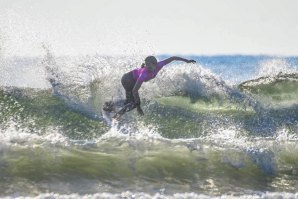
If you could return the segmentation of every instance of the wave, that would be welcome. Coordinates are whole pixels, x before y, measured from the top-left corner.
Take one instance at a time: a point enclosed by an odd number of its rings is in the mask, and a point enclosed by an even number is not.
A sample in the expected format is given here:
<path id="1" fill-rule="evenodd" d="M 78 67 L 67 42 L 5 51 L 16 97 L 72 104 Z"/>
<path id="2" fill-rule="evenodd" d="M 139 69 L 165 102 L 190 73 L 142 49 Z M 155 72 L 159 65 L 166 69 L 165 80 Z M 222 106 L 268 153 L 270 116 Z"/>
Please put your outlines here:
<path id="1" fill-rule="evenodd" d="M 159 133 L 166 138 L 196 138 L 213 132 L 218 129 L 233 126 L 237 127 L 241 133 L 250 136 L 274 136 L 278 130 L 284 128 L 294 134 L 297 129 L 297 108 L 295 100 L 297 74 L 278 75 L 271 80 L 264 87 L 264 82 L 269 80 L 266 76 L 255 80 L 251 80 L 240 84 L 238 88 L 231 87 L 210 71 L 199 65 L 178 65 L 165 67 L 157 78 L 142 87 L 140 92 L 143 98 L 143 107 L 146 113 L 145 117 L 139 119 L 134 112 L 126 114 L 126 126 L 119 126 L 126 133 L 134 132 L 138 125 L 138 120 L 143 122 L 147 125 L 151 125 L 158 129 Z M 101 107 L 103 102 L 112 98 L 116 100 L 124 97 L 123 90 L 119 82 L 120 77 L 124 72 L 133 68 L 137 63 L 131 62 L 129 57 L 86 57 L 74 59 L 68 57 L 56 58 L 47 50 L 47 54 L 40 63 L 46 68 L 48 81 L 52 87 L 48 89 L 25 89 L 13 87 L 2 89 L 3 108 L 10 108 L 6 115 L 2 117 L 2 121 L 22 121 L 16 123 L 24 129 L 34 129 L 37 133 L 45 132 L 47 128 L 57 127 L 65 134 L 72 138 L 85 139 L 91 138 L 104 134 L 108 128 L 101 116 Z M 283 96 L 287 93 L 288 99 L 282 98 L 280 102 L 286 104 L 290 99 L 293 103 L 289 106 L 272 109 L 260 96 L 277 84 L 280 89 L 276 94 Z M 20 108 L 5 100 L 5 95 L 10 97 Z M 260 93 L 254 94 L 255 90 Z M 288 85 L 292 85 L 289 89 Z"/>
<path id="2" fill-rule="evenodd" d="M 121 85 L 120 80 L 122 75 L 141 63 L 138 58 L 124 57 L 111 57 L 107 56 L 85 57 L 74 60 L 70 58 L 55 58 L 47 48 L 47 54 L 42 62 L 46 69 L 48 74 L 48 79 L 52 86 L 54 94 L 58 96 L 71 106 L 92 115 L 100 115 L 101 106 L 106 101 L 124 99 L 124 90 Z M 215 75 L 209 70 L 200 65 L 192 65 L 180 64 L 172 66 L 165 67 L 155 79 L 141 88 L 140 93 L 144 101 L 156 100 L 157 98 L 176 96 L 190 97 L 192 102 L 201 101 L 209 102 L 228 103 L 236 105 L 240 108 L 251 108 L 257 111 L 262 110 L 262 105 L 249 96 L 241 92 L 236 88 L 228 86 L 225 82 Z M 62 70 L 63 68 L 68 68 L 65 73 Z"/>
<path id="3" fill-rule="evenodd" d="M 23 89 L 12 87 L 8 87 L 0 89 L 0 99 L 1 107 L 0 105 L 1 112 L 0 119 L 2 131 L 6 131 L 6 129 L 13 127 L 17 129 L 21 132 L 27 132 L 40 135 L 45 133 L 49 129 L 55 128 L 72 138 L 89 138 L 95 135 L 104 133 L 107 128 L 104 123 L 98 120 L 88 117 L 75 109 L 71 109 L 64 101 L 57 97 L 52 95 L 52 90 L 33 89 L 27 88 Z"/>
<path id="4" fill-rule="evenodd" d="M 257 98 L 265 103 L 271 102 L 276 107 L 282 107 L 294 105 L 298 103 L 297 98 L 298 100 L 298 73 L 294 73 L 288 74 L 279 73 L 278 75 L 272 76 L 268 76 L 262 77 L 244 82 L 239 85 L 239 89 L 246 93 L 250 94 L 255 98 Z"/>
<path id="5" fill-rule="evenodd" d="M 202 194 L 198 194 L 191 192 L 182 193 L 168 194 L 164 193 L 165 189 L 160 189 L 160 191 L 154 194 L 149 194 L 142 192 L 135 192 L 127 191 L 120 193 L 115 194 L 104 192 L 105 193 L 88 194 L 83 195 L 77 194 L 68 194 L 48 193 L 44 193 L 32 198 L 53 198 L 62 199 L 91 198 L 89 199 L 98 198 L 106 199 L 123 198 L 134 198 L 138 199 L 139 198 L 146 199 L 157 198 L 180 199 L 185 199 L 189 198 L 198 199 L 218 199 L 223 198 L 246 199 L 250 198 L 259 199 L 266 198 L 270 199 L 279 198 L 296 198 L 297 194 L 293 193 L 281 192 L 253 192 L 250 194 L 246 193 L 246 194 L 240 196 L 236 194 L 232 193 L 228 194 L 224 194 L 220 196 L 206 195 Z M 12 197 L 18 199 L 23 197 Z M 8 199 L 13 198 L 11 197 L 5 197 Z"/>
<path id="6" fill-rule="evenodd" d="M 251 110 L 239 108 L 237 104 L 214 101 L 207 102 L 202 100 L 192 101 L 191 97 L 174 96 L 170 97 L 162 97 L 155 100 L 147 101 L 143 105 L 146 115 L 140 119 L 135 112 L 127 114 L 126 119 L 126 124 L 121 124 L 119 128 L 123 128 L 123 132 L 130 134 L 135 132 L 138 126 L 138 121 L 142 122 L 146 125 L 155 127 L 162 136 L 169 138 L 195 138 L 211 134 L 219 129 L 235 126 L 241 134 L 248 136 L 274 136 L 278 130 L 284 128 L 295 134 L 297 130 L 298 110 L 298 106 L 292 106 L 288 108 L 276 109 L 267 109 L 266 112 L 260 113 Z M 55 128 L 72 139 L 91 139 L 102 134 L 106 133 L 109 128 L 100 117 L 91 117 L 83 111 L 70 107 L 64 100 L 52 94 L 52 90 L 29 89 L 11 88 L 0 90 L 1 113 L 0 120 L 2 125 L 1 129 L 4 130 L 13 126 L 24 132 L 31 132 L 39 135 L 45 133 L 49 129 Z"/>
<path id="7" fill-rule="evenodd" d="M 180 64 L 164 68 L 156 79 L 142 87 L 141 93 L 145 117 L 138 117 L 134 111 L 128 113 L 117 125 L 107 126 L 101 118 L 101 104 L 105 101 L 122 99 L 124 95 L 119 80 L 123 73 L 132 69 L 139 62 L 128 57 L 86 57 L 74 59 L 67 57 L 56 58 L 49 52 L 39 64 L 46 69 L 50 88 L 38 88 L 0 87 L 0 196 L 66 197 L 107 197 L 131 197 L 154 197 L 160 196 L 173 198 L 190 197 L 226 197 L 231 196 L 256 197 L 294 196 L 297 189 L 298 151 L 297 145 L 298 137 L 298 108 L 295 97 L 297 85 L 297 74 L 279 74 L 272 77 L 265 77 L 241 83 L 237 88 L 228 85 L 217 76 L 200 65 L 186 65 Z M 282 98 L 274 106 L 266 104 L 265 96 L 290 96 Z"/>
<path id="8" fill-rule="evenodd" d="M 250 190 L 261 189 L 292 192 L 296 190 L 295 174 L 289 174 L 298 168 L 296 142 L 286 141 L 283 134 L 276 140 L 269 140 L 251 139 L 235 134 L 235 131 L 221 131 L 207 138 L 193 139 L 179 139 L 171 140 L 163 138 L 152 131 L 144 127 L 142 136 L 138 134 L 131 136 L 110 132 L 93 141 L 63 139 L 62 135 L 50 136 L 36 136 L 34 142 L 31 136 L 31 144 L 21 139 L 28 140 L 28 135 L 22 134 L 18 135 L 18 139 L 12 139 L 8 142 L 1 142 L 1 153 L 6 154 L 0 157 L 3 178 L 8 179 L 0 182 L 0 196 L 11 195 L 15 193 L 19 195 L 32 195 L 34 190 L 34 195 L 42 193 L 49 189 L 53 192 L 61 194 L 76 193 L 81 195 L 101 192 L 116 193 L 131 190 L 141 190 L 146 193 L 155 193 L 161 186 L 168 194 L 175 193 L 182 193 L 192 191 L 196 194 L 219 195 L 225 194 L 229 190 L 243 194 Z M 282 177 L 287 173 L 287 178 Z M 287 186 L 291 182 L 293 186 Z M 11 133 L 5 136 L 12 136 Z"/>

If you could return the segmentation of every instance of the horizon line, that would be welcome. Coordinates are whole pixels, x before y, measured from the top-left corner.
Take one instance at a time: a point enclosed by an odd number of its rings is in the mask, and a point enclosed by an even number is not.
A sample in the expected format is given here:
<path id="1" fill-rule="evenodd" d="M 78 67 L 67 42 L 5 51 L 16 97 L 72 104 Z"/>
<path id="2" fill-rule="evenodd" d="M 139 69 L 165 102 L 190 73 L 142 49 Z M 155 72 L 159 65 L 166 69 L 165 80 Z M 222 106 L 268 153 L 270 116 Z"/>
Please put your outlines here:
<path id="1" fill-rule="evenodd" d="M 259 54 L 252 54 L 254 53 L 249 54 L 234 53 L 228 54 L 224 53 L 210 54 L 197 54 L 191 53 L 187 54 L 181 53 L 164 53 L 154 54 L 150 53 L 146 54 L 137 54 L 133 53 L 129 54 L 108 54 L 92 53 L 72 54 L 63 54 L 55 55 L 55 53 L 52 54 L 56 57 L 78 57 L 83 56 L 81 57 L 88 56 L 100 56 L 117 57 L 121 57 L 140 56 L 147 56 L 151 55 L 156 56 L 177 56 L 198 57 L 237 57 L 235 56 L 242 57 L 240 56 L 247 57 L 280 57 L 285 58 L 298 57 L 298 53 L 297 55 L 287 55 L 267 54 L 263 54 L 265 53 Z M 46 55 L 46 52 L 44 55 L 40 54 L 41 55 L 4 55 L 0 56 L 0 58 L 37 58 L 42 57 Z"/>

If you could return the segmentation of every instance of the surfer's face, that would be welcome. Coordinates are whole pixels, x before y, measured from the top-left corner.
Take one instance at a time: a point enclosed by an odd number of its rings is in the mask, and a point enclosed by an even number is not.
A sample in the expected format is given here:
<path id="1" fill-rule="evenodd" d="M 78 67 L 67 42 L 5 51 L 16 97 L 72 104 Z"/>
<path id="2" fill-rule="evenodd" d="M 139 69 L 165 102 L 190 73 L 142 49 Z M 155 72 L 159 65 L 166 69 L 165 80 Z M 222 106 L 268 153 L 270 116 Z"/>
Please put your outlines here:
<path id="1" fill-rule="evenodd" d="M 156 65 L 156 63 L 148 62 L 146 62 L 146 68 L 151 72 L 153 72 L 156 68 L 157 63 Z"/>

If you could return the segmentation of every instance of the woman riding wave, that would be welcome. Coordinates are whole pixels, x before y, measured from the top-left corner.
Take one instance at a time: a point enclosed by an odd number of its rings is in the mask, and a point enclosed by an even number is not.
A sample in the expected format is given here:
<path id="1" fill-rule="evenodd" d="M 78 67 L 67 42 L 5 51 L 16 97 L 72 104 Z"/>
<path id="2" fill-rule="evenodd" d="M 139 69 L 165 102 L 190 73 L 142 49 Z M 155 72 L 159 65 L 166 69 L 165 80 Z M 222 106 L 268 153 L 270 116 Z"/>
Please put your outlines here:
<path id="1" fill-rule="evenodd" d="M 141 68 L 135 69 L 123 75 L 121 81 L 126 93 L 125 110 L 123 110 L 123 113 L 131 110 L 137 107 L 137 111 L 139 115 L 144 115 L 143 111 L 141 108 L 141 103 L 139 95 L 139 90 L 143 83 L 155 78 L 158 73 L 163 67 L 164 66 L 172 62 L 173 61 L 183 61 L 187 63 L 196 63 L 196 61 L 194 60 L 190 60 L 175 56 L 171 57 L 159 62 L 157 60 L 154 56 L 150 56 L 146 57 L 145 62 L 142 66 Z"/>

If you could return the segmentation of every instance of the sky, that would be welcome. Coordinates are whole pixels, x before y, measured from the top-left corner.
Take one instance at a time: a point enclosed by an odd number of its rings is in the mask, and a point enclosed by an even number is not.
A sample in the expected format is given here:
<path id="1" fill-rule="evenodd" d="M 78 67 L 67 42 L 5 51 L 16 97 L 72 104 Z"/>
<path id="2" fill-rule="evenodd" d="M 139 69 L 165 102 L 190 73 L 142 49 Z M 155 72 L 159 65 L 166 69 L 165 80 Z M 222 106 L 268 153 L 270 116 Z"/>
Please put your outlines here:
<path id="1" fill-rule="evenodd" d="M 45 53 L 42 46 L 46 45 L 57 55 L 95 54 L 154 54 L 221 55 L 237 54 L 290 56 L 298 55 L 298 0 L 292 0 L 152 0 L 148 1 L 142 0 L 0 0 L 0 53 L 9 56 L 33 56 Z"/>

